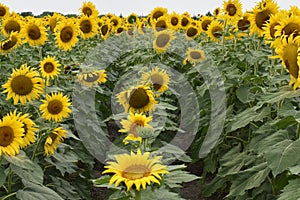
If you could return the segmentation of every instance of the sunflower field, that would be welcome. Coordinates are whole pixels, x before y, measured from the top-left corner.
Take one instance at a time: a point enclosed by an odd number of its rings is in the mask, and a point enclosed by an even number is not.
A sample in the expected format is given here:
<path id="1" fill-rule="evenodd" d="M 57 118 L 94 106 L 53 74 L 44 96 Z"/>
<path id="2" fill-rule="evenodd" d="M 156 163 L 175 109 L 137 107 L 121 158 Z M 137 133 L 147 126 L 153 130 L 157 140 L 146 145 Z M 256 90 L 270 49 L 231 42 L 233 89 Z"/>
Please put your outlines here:
<path id="1" fill-rule="evenodd" d="M 130 200 L 172 200 L 187 199 L 194 200 L 215 199 L 296 200 L 300 198 L 300 89 L 300 9 L 293 5 L 287 10 L 281 9 L 274 0 L 261 0 L 250 10 L 243 12 L 240 0 L 224 0 L 223 5 L 204 15 L 192 16 L 187 12 L 177 13 L 158 6 L 145 17 L 133 13 L 127 16 L 119 16 L 109 13 L 101 14 L 92 2 L 83 2 L 77 15 L 65 15 L 55 12 L 45 12 L 37 17 L 29 13 L 16 13 L 0 2 L 0 110 L 0 199 L 45 200 L 61 199 Z"/>

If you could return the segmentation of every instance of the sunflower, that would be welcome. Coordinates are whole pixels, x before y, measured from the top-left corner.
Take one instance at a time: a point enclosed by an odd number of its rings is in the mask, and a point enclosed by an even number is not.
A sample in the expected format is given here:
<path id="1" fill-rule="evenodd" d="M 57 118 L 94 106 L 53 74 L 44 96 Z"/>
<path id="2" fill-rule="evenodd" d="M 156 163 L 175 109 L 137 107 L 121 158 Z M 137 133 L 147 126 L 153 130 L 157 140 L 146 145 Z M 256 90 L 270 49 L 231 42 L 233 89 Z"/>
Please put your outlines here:
<path id="1" fill-rule="evenodd" d="M 7 96 L 6 100 L 13 98 L 14 102 L 14 106 L 15 105 L 20 101 L 22 105 L 25 105 L 27 101 L 31 102 L 35 99 L 38 99 L 41 93 L 43 92 L 44 88 L 44 80 L 40 77 L 38 72 L 33 68 L 28 67 L 25 63 L 19 68 L 21 69 L 13 69 L 13 72 L 7 82 L 3 85 L 1 86 L 6 89 L 1 93 L 8 93 Z"/>
<path id="2" fill-rule="evenodd" d="M 52 93 L 50 94 L 52 95 L 46 94 L 46 100 L 42 100 L 43 104 L 41 105 L 40 106 L 40 111 L 42 111 L 42 117 L 49 121 L 53 120 L 53 121 L 57 122 L 61 122 L 63 118 L 67 118 L 71 112 L 69 106 L 71 106 L 71 104 L 69 98 L 66 96 L 62 96 L 64 95 L 60 92 Z"/>
<path id="3" fill-rule="evenodd" d="M 121 19 L 118 17 L 114 15 L 109 19 L 109 22 L 107 23 L 110 23 L 113 31 L 121 24 Z"/>
<path id="4" fill-rule="evenodd" d="M 169 28 L 174 29 L 172 30 L 176 30 L 180 28 L 181 24 L 181 17 L 178 13 L 174 12 L 172 12 L 172 13 L 168 15 L 168 20 Z"/>
<path id="5" fill-rule="evenodd" d="M 111 31 L 111 25 L 110 25 L 106 23 L 101 26 L 99 31 L 102 39 L 105 40 L 107 39 Z"/>
<path id="6" fill-rule="evenodd" d="M 41 75 L 47 79 L 54 79 L 55 76 L 58 76 L 60 69 L 57 67 L 61 66 L 58 61 L 57 61 L 55 57 L 48 56 L 45 58 L 40 63 L 40 69 L 42 73 L 43 74 Z"/>
<path id="7" fill-rule="evenodd" d="M 263 0 L 255 6 L 252 11 L 252 14 L 250 15 L 251 27 L 250 26 L 251 33 L 256 33 L 260 36 L 263 34 L 264 28 L 271 15 L 275 15 L 278 11 L 278 7 L 277 3 L 273 2 L 273 0 Z"/>
<path id="8" fill-rule="evenodd" d="M 156 66 L 155 69 L 152 69 L 151 72 L 147 73 L 143 73 L 142 78 L 143 81 L 149 81 L 153 87 L 153 88 L 156 92 L 160 92 L 161 93 L 167 90 L 168 89 L 168 85 L 170 80 L 170 77 L 168 73 L 164 70 L 160 70 L 158 66 Z"/>
<path id="9" fill-rule="evenodd" d="M 31 19 L 25 23 L 24 28 L 22 28 L 21 33 L 22 37 L 24 37 L 26 41 L 27 42 L 28 42 L 30 46 L 39 46 L 44 45 L 48 38 L 47 37 L 47 32 L 45 27 L 41 20 L 36 18 L 37 19 Z"/>
<path id="10" fill-rule="evenodd" d="M 151 87 L 143 85 L 139 85 L 126 90 L 121 92 L 116 95 L 118 99 L 118 101 L 124 108 L 125 112 L 131 112 L 135 113 L 135 112 L 139 113 L 143 113 L 148 111 L 151 112 L 155 109 L 155 106 L 157 103 L 154 98 L 153 93 L 150 88 Z"/>
<path id="11" fill-rule="evenodd" d="M 83 2 L 83 4 L 81 8 L 80 9 L 82 15 L 86 15 L 88 17 L 98 17 L 99 13 L 95 6 L 92 2 L 88 1 L 89 2 Z"/>
<path id="12" fill-rule="evenodd" d="M 212 16 L 202 16 L 200 19 L 199 28 L 201 32 L 206 32 L 208 29 L 208 27 L 214 19 Z"/>
<path id="13" fill-rule="evenodd" d="M 293 34 L 286 39 L 288 40 L 282 40 L 282 45 L 279 47 L 275 49 L 277 56 L 273 56 L 273 58 L 280 58 L 282 62 L 282 64 L 287 70 L 290 74 L 290 78 L 291 78 L 289 85 L 293 85 L 294 83 L 293 89 L 296 90 L 300 85 L 300 47 L 300 36 L 294 37 L 293 38 Z"/>
<path id="14" fill-rule="evenodd" d="M 3 19 L 1 27 L 3 35 L 8 36 L 11 32 L 15 32 L 19 33 L 24 24 L 18 14 L 7 17 Z"/>
<path id="15" fill-rule="evenodd" d="M 223 34 L 224 30 L 224 25 L 220 22 L 216 20 L 212 21 L 208 27 L 207 34 L 212 40 L 216 42 L 220 42 L 221 41 L 221 37 L 222 37 L 224 33 Z"/>
<path id="16" fill-rule="evenodd" d="M 280 19 L 282 20 L 278 21 L 280 25 L 276 26 L 275 37 L 281 38 L 282 39 L 286 39 L 291 35 L 293 34 L 294 38 L 295 37 L 300 35 L 300 20 L 299 16 L 293 15 L 290 16 L 286 15 L 284 16 L 287 16 Z"/>
<path id="17" fill-rule="evenodd" d="M 79 27 L 77 23 L 74 23 L 74 20 L 70 18 L 62 20 L 61 20 L 59 24 L 56 25 L 55 31 L 56 43 L 59 49 L 62 49 L 66 51 L 69 50 L 71 50 L 73 46 L 75 46 L 78 40 L 77 36 L 79 35 Z"/>
<path id="18" fill-rule="evenodd" d="M 49 27 L 52 33 L 53 32 L 54 32 L 56 26 L 63 18 L 64 20 L 64 16 L 58 13 L 54 12 L 52 16 L 47 16 L 46 21 L 49 26 Z"/>
<path id="19" fill-rule="evenodd" d="M 22 42 L 21 38 L 19 34 L 15 32 L 11 32 L 8 38 L 5 39 L 0 42 L 0 50 L 1 54 L 7 55 L 7 53 L 15 49 L 21 45 L 22 43 Z"/>
<path id="20" fill-rule="evenodd" d="M 238 19 L 235 24 L 235 28 L 234 31 L 237 32 L 237 36 L 240 37 L 240 36 L 244 36 L 248 35 L 250 27 L 251 21 L 250 23 L 250 19 L 249 21 L 250 14 L 246 12 L 243 16 Z"/>
<path id="21" fill-rule="evenodd" d="M 50 132 L 48 137 L 47 137 L 44 145 L 44 149 L 46 156 L 53 155 L 55 150 L 57 149 L 58 145 L 62 143 L 64 139 L 67 135 L 67 131 L 62 128 L 63 127 L 60 127 L 56 128 Z"/>
<path id="22" fill-rule="evenodd" d="M 280 21 L 286 16 L 286 12 L 281 11 L 281 12 L 276 13 L 275 15 L 271 15 L 270 19 L 266 24 L 263 29 L 264 29 L 263 33 L 266 45 L 267 44 L 271 44 L 271 48 L 272 47 L 276 48 L 277 46 L 281 45 L 281 41 L 280 36 L 275 37 L 276 30 L 278 26 L 279 24 L 280 26 Z"/>
<path id="23" fill-rule="evenodd" d="M 23 125 L 23 129 L 24 129 L 22 138 L 23 142 L 20 145 L 21 148 L 24 148 L 32 143 L 34 143 L 36 140 L 36 136 L 35 131 L 37 131 L 38 130 L 35 123 L 30 119 L 30 115 L 28 114 L 22 114 L 21 112 L 17 114 L 15 109 L 15 111 L 14 112 L 10 112 L 7 116 L 8 116 L 12 119 L 10 120 L 15 120 L 20 121 Z"/>
<path id="24" fill-rule="evenodd" d="M 127 16 L 126 21 L 128 24 L 134 24 L 138 22 L 139 18 L 137 14 L 133 13 L 131 13 L 131 14 Z"/>
<path id="25" fill-rule="evenodd" d="M 106 77 L 107 77 L 105 70 L 96 70 L 98 71 L 90 72 L 85 72 L 81 73 L 78 75 L 78 79 L 81 83 L 81 84 L 86 86 L 91 87 L 94 85 L 97 85 L 99 83 L 103 83 L 107 81 Z"/>
<path id="26" fill-rule="evenodd" d="M 98 30 L 97 18 L 90 18 L 86 16 L 81 16 L 76 19 L 78 19 L 78 23 L 82 38 L 86 39 L 95 36 L 97 34 Z"/>
<path id="27" fill-rule="evenodd" d="M 23 125 L 23 123 L 14 118 L 13 120 L 10 116 L 4 116 L 0 121 L 0 155 L 4 154 L 9 156 L 13 156 L 19 153 L 20 147 L 23 143 L 23 139 L 22 139 L 24 131 Z"/>
<path id="28" fill-rule="evenodd" d="M 155 33 L 155 38 L 153 42 L 153 48 L 154 48 L 156 52 L 160 53 L 165 52 L 170 45 L 170 43 L 175 37 L 173 36 L 173 32 L 169 30 L 162 30 L 164 31 L 156 32 Z"/>
<path id="29" fill-rule="evenodd" d="M 159 31 L 166 30 L 168 28 L 169 28 L 170 25 L 168 23 L 168 18 L 165 16 L 163 16 L 161 17 L 156 20 L 154 20 L 154 22 L 152 24 L 155 31 Z"/>
<path id="30" fill-rule="evenodd" d="M 141 136 L 140 138 L 139 135 L 139 128 L 145 127 L 148 128 L 154 128 L 148 124 L 152 119 L 152 117 L 147 117 L 146 115 L 137 113 L 132 113 L 131 111 L 127 119 L 122 119 L 121 121 L 122 129 L 119 130 L 119 132 L 123 132 L 128 133 L 128 136 L 122 141 L 126 144 L 128 143 L 127 140 L 137 141 L 141 142 L 142 140 Z"/>
<path id="31" fill-rule="evenodd" d="M 216 18 L 220 13 L 221 11 L 221 9 L 222 8 L 218 7 L 214 9 L 213 14 Z"/>
<path id="32" fill-rule="evenodd" d="M 186 57 L 187 61 L 188 61 L 194 64 L 194 65 L 198 63 L 200 63 L 206 60 L 206 57 L 204 51 L 200 50 L 201 49 L 196 49 L 188 48 L 187 55 L 187 59 Z"/>
<path id="33" fill-rule="evenodd" d="M 150 25 L 152 25 L 154 21 L 158 19 L 160 17 L 167 15 L 168 11 L 166 8 L 158 7 L 157 7 L 153 9 L 149 15 L 148 14 L 149 19 L 148 21 Z"/>
<path id="34" fill-rule="evenodd" d="M 9 16 L 9 8 L 3 4 L 1 2 L 0 4 L 0 19 L 4 18 L 8 16 Z"/>
<path id="35" fill-rule="evenodd" d="M 185 35 L 188 40 L 190 40 L 196 38 L 198 35 L 199 37 L 200 32 L 199 31 L 199 27 L 195 25 L 190 24 L 186 29 L 185 31 Z"/>
<path id="36" fill-rule="evenodd" d="M 192 20 L 192 18 L 191 18 L 189 13 L 186 12 L 182 14 L 181 17 L 181 27 L 182 29 L 186 29 L 190 24 Z"/>
<path id="37" fill-rule="evenodd" d="M 108 166 L 105 166 L 106 170 L 102 174 L 109 173 L 115 173 L 110 180 L 109 185 L 115 184 L 116 188 L 121 182 L 124 182 L 126 186 L 128 192 L 134 184 L 138 192 L 142 187 L 145 191 L 147 183 L 149 186 L 152 182 L 160 184 L 161 174 L 168 174 L 167 167 L 161 164 L 160 163 L 161 156 L 153 158 L 149 158 L 150 154 L 148 151 L 142 154 L 140 150 L 138 149 L 136 154 L 132 152 L 130 155 L 126 154 L 115 155 L 116 162 L 107 162 Z"/>
<path id="38" fill-rule="evenodd" d="M 240 0 L 227 0 L 229 1 L 224 1 L 222 12 L 224 13 L 225 20 L 226 19 L 230 22 L 237 20 L 238 18 L 242 16 L 242 3 L 241 5 Z"/>

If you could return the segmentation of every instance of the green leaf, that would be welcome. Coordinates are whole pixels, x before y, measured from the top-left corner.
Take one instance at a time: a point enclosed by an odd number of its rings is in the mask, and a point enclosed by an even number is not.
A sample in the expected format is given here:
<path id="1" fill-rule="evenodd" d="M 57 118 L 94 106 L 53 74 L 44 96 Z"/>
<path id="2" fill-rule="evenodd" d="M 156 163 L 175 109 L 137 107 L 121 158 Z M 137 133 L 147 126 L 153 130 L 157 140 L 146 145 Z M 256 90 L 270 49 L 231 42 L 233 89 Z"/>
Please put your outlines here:
<path id="1" fill-rule="evenodd" d="M 105 175 L 103 176 L 102 176 L 96 179 L 92 180 L 92 181 L 94 185 L 94 186 L 99 187 L 102 185 L 107 186 L 107 185 L 109 182 L 111 178 L 111 176 L 109 175 Z"/>
<path id="2" fill-rule="evenodd" d="M 278 102 L 283 99 L 288 98 L 299 97 L 300 95 L 300 90 L 295 90 L 295 91 L 289 86 L 283 86 L 285 87 L 281 87 L 279 91 L 274 93 L 270 93 L 262 95 L 261 99 L 262 101 L 262 103 L 268 103 L 270 104 Z"/>
<path id="3" fill-rule="evenodd" d="M 300 149 L 300 140 L 294 141 L 286 139 L 272 146 L 265 151 L 265 156 L 268 163 L 268 165 L 272 170 L 272 174 L 275 176 L 284 171 L 284 170 L 288 170 L 289 168 L 297 165 L 300 164 L 300 159 L 299 155 Z"/>
<path id="4" fill-rule="evenodd" d="M 2 186 L 5 182 L 7 176 L 5 172 L 5 170 L 3 166 L 0 166 L 0 187 L 2 187 Z"/>
<path id="5" fill-rule="evenodd" d="M 16 194 L 16 196 L 18 199 L 27 200 L 39 199 L 40 200 L 63 200 L 63 198 L 59 196 L 56 192 L 45 186 L 37 184 L 31 183 L 33 182 L 25 181 L 23 179 L 23 183 L 25 186 L 26 187 L 22 190 L 18 190 Z"/>
<path id="6" fill-rule="evenodd" d="M 11 164 L 11 168 L 14 173 L 18 175 L 18 176 L 24 180 L 39 184 L 43 184 L 43 171 L 41 167 L 37 164 L 35 164 L 33 168 L 30 169 L 22 168 L 13 164 Z"/>
<path id="7" fill-rule="evenodd" d="M 179 200 L 185 200 L 179 196 L 178 193 L 171 192 L 164 188 L 158 188 L 153 191 L 150 189 L 145 190 L 141 190 L 141 199 L 146 200 Z"/>
<path id="8" fill-rule="evenodd" d="M 204 197 L 209 197 L 220 189 L 224 189 L 226 186 L 226 182 L 228 181 L 224 178 L 219 176 L 216 176 L 210 183 L 206 184 L 205 185 L 201 193 Z"/>
<path id="9" fill-rule="evenodd" d="M 164 175 L 164 180 L 166 185 L 167 185 L 171 188 L 182 187 L 181 184 L 185 182 L 190 182 L 194 180 L 201 178 L 197 176 L 189 173 L 189 172 L 184 171 L 180 170 L 169 171 L 171 173 Z"/>
<path id="10" fill-rule="evenodd" d="M 278 200 L 298 200 L 300 196 L 300 189 L 299 191 L 300 185 L 300 178 L 296 178 L 298 179 L 290 180 L 288 184 L 288 185 L 285 186 L 282 192 L 279 196 Z"/>
<path id="11" fill-rule="evenodd" d="M 249 88 L 244 86 L 241 86 L 237 89 L 236 94 L 238 99 L 243 103 L 247 103 L 249 99 L 250 91 L 249 93 Z"/>
<path id="12" fill-rule="evenodd" d="M 19 151 L 21 152 L 18 155 L 14 156 L 7 156 L 5 155 L 4 157 L 8 162 L 25 169 L 32 169 L 34 168 L 36 164 L 31 161 L 23 151 Z"/>

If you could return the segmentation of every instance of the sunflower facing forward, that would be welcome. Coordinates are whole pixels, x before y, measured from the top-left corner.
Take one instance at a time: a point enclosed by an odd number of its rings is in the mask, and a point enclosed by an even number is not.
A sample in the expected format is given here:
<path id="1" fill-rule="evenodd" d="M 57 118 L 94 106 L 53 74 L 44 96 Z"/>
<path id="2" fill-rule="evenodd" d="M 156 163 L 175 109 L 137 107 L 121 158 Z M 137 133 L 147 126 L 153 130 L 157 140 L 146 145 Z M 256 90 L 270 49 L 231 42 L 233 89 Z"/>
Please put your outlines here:
<path id="1" fill-rule="evenodd" d="M 170 77 L 168 73 L 164 70 L 160 70 L 158 66 L 156 66 L 155 69 L 152 69 L 151 72 L 147 73 L 144 73 L 142 76 L 142 80 L 144 81 L 148 81 L 150 82 L 152 86 L 155 91 L 161 93 L 167 90 L 168 89 L 168 85 L 170 80 Z"/>
<path id="2" fill-rule="evenodd" d="M 130 88 L 130 89 L 123 91 L 117 94 L 118 101 L 124 108 L 125 112 L 131 112 L 135 113 L 135 112 L 139 113 L 150 112 L 154 110 L 157 103 L 154 98 L 153 92 L 151 90 L 149 86 L 143 85 L 138 85 L 138 86 Z"/>
<path id="3" fill-rule="evenodd" d="M 71 112 L 69 106 L 71 106 L 71 104 L 68 97 L 63 95 L 61 92 L 57 92 L 59 93 L 52 93 L 51 95 L 47 94 L 46 96 L 46 100 L 42 100 L 43 104 L 39 106 L 42 113 L 42 117 L 49 121 L 53 120 L 53 121 L 57 122 L 61 122 L 63 118 L 64 118 L 68 117 Z"/>
<path id="4" fill-rule="evenodd" d="M 81 14 L 86 16 L 89 17 L 98 17 L 99 13 L 99 12 L 96 8 L 96 7 L 92 2 L 88 1 L 89 2 L 84 2 L 81 8 L 80 7 Z"/>
<path id="5" fill-rule="evenodd" d="M 153 42 L 153 48 L 154 48 L 156 52 L 160 53 L 165 52 L 170 45 L 170 42 L 174 39 L 173 32 L 169 30 L 162 30 L 164 31 L 156 32 L 155 33 L 155 38 Z"/>
<path id="6" fill-rule="evenodd" d="M 30 18 L 25 24 L 21 31 L 22 38 L 23 37 L 24 37 L 26 42 L 28 42 L 30 46 L 39 46 L 44 45 L 48 38 L 47 37 L 47 32 L 45 27 L 41 20 L 36 18 Z"/>
<path id="7" fill-rule="evenodd" d="M 44 80 L 40 77 L 38 72 L 33 68 L 29 67 L 25 64 L 20 67 L 20 69 L 13 69 L 13 72 L 7 82 L 3 85 L 1 86 L 6 89 L 2 92 L 4 93 L 8 93 L 7 96 L 6 100 L 13 98 L 15 106 L 19 101 L 20 101 L 22 105 L 25 105 L 27 101 L 31 102 L 35 99 L 39 98 L 44 89 Z"/>
<path id="8" fill-rule="evenodd" d="M 1 2 L 0 4 L 0 19 L 3 18 L 7 17 L 9 14 L 9 8 L 3 4 Z"/>
<path id="9" fill-rule="evenodd" d="M 42 73 L 43 74 L 41 75 L 47 79 L 54 79 L 55 76 L 58 76 L 60 69 L 58 68 L 60 65 L 58 61 L 57 61 L 55 57 L 47 56 L 45 59 L 40 62 L 40 69 Z"/>
<path id="10" fill-rule="evenodd" d="M 12 15 L 3 19 L 2 23 L 2 27 L 1 27 L 3 35 L 8 36 L 11 32 L 15 32 L 19 33 L 24 25 L 24 23 L 21 19 L 21 17 L 17 14 L 13 14 L 15 15 Z"/>
<path id="11" fill-rule="evenodd" d="M 48 137 L 47 137 L 44 145 L 44 149 L 46 156 L 53 155 L 59 144 L 61 144 L 66 137 L 68 132 L 61 127 L 57 127 L 59 128 L 56 128 L 50 132 Z"/>
<path id="12" fill-rule="evenodd" d="M 186 60 L 195 65 L 198 63 L 200 63 L 206 60 L 206 57 L 204 51 L 199 49 L 188 48 L 187 55 L 187 56 Z"/>
<path id="13" fill-rule="evenodd" d="M 146 128 L 154 128 L 148 124 L 152 119 L 152 117 L 147 117 L 146 115 L 137 113 L 136 114 L 132 113 L 130 113 L 127 119 L 122 119 L 121 121 L 122 129 L 119 130 L 119 132 L 123 132 L 128 133 L 128 135 L 123 141 L 126 145 L 128 140 L 137 141 L 141 142 L 142 140 L 141 136 L 140 138 L 138 133 L 139 132 L 139 128 L 145 127 Z"/>
<path id="14" fill-rule="evenodd" d="M 128 192 L 135 184 L 135 189 L 140 192 L 141 185 L 145 191 L 147 184 L 151 185 L 151 182 L 156 183 L 160 185 L 161 174 L 168 174 L 167 167 L 159 163 L 161 158 L 162 157 L 158 156 L 153 158 L 149 158 L 150 154 L 148 151 L 143 154 L 138 149 L 137 154 L 131 152 L 130 156 L 129 154 L 125 154 L 115 155 L 116 162 L 108 162 L 106 167 L 107 169 L 102 174 L 109 173 L 115 173 L 110 180 L 109 185 L 115 184 L 116 188 L 121 182 L 124 182 L 126 186 Z"/>
<path id="15" fill-rule="evenodd" d="M 21 122 L 14 118 L 13 119 L 9 116 L 4 116 L 0 122 L 0 156 L 4 154 L 9 156 L 13 156 L 19 153 L 20 148 L 20 144 L 21 146 L 23 142 L 22 136 L 23 137 L 24 130 L 22 122 Z"/>

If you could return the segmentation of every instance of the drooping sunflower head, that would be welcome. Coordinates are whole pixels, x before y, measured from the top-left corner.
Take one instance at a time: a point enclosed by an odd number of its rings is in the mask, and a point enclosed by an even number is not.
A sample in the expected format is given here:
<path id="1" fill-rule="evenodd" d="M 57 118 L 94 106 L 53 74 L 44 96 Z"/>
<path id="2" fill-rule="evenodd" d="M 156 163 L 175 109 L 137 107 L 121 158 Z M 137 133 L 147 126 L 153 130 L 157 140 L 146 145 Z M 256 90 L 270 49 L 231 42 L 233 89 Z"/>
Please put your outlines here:
<path id="1" fill-rule="evenodd" d="M 172 13 L 168 15 L 168 20 L 169 28 L 174 29 L 172 30 L 176 30 L 180 28 L 181 24 L 181 17 L 178 13 L 174 12 L 172 12 Z"/>
<path id="2" fill-rule="evenodd" d="M 70 18 L 66 19 L 64 19 L 59 22 L 56 26 L 55 31 L 56 45 L 57 45 L 59 49 L 61 49 L 66 50 L 64 51 L 70 50 L 75 46 L 78 40 L 79 31 L 79 27 L 77 23 L 74 23 L 74 20 Z"/>
<path id="3" fill-rule="evenodd" d="M 222 12 L 223 12 L 225 16 L 228 21 L 234 21 L 238 19 L 238 18 L 242 16 L 242 3 L 241 5 L 240 0 L 227 0 L 229 1 L 224 1 L 223 8 Z"/>
<path id="4" fill-rule="evenodd" d="M 19 121 L 23 124 L 23 128 L 24 130 L 22 138 L 23 142 L 20 145 L 21 148 L 24 148 L 33 143 L 36 141 L 36 136 L 35 132 L 38 130 L 36 124 L 30 119 L 30 115 L 29 114 L 17 113 L 17 110 L 14 110 L 14 112 L 10 112 L 10 113 L 6 115 L 8 116 L 12 119 L 10 120 L 15 120 Z"/>
<path id="5" fill-rule="evenodd" d="M 65 18 L 64 16 L 58 13 L 54 12 L 52 16 L 47 16 L 45 20 L 47 25 L 49 25 L 49 27 L 52 33 L 53 32 L 54 32 L 56 26 L 61 20 Z"/>
<path id="6" fill-rule="evenodd" d="M 91 86 L 96 85 L 99 83 L 104 83 L 108 80 L 106 78 L 107 76 L 105 72 L 105 70 L 95 70 L 97 71 L 89 72 L 82 72 L 79 74 L 78 75 L 78 79 L 82 85 L 89 87 L 93 87 Z"/>
<path id="7" fill-rule="evenodd" d="M 78 20 L 77 24 L 79 25 L 79 29 L 82 37 L 83 38 L 85 39 L 90 38 L 94 36 L 98 33 L 98 29 L 97 18 L 92 18 L 85 16 L 81 16 L 77 18 Z"/>
<path id="8" fill-rule="evenodd" d="M 21 34 L 24 39 L 25 37 L 26 42 L 28 42 L 30 46 L 39 46 L 44 45 L 48 38 L 47 37 L 47 32 L 45 27 L 41 19 L 35 18 L 28 20 L 25 24 L 23 29 L 22 27 Z"/>
<path id="9" fill-rule="evenodd" d="M 8 53 L 9 52 L 15 49 L 21 45 L 22 43 L 22 42 L 21 38 L 19 34 L 15 32 L 11 32 L 8 38 L 4 39 L 5 40 L 0 41 L 0 50 L 1 54 L 7 55 Z"/>
<path id="10" fill-rule="evenodd" d="M 281 20 L 279 22 L 278 26 L 276 26 L 275 37 L 276 37 L 287 40 L 290 35 L 293 35 L 293 37 L 299 36 L 300 34 L 300 20 L 299 16 L 294 15 L 288 16 L 290 15 L 284 15 L 286 16 L 282 16 Z"/>
<path id="11" fill-rule="evenodd" d="M 139 20 L 139 18 L 137 14 L 133 13 L 131 13 L 131 14 L 127 16 L 126 21 L 128 24 L 134 24 L 138 22 Z"/>
<path id="12" fill-rule="evenodd" d="M 263 0 L 260 2 L 253 8 L 252 13 L 250 16 L 250 21 L 252 22 L 250 27 L 251 33 L 258 34 L 260 37 L 263 33 L 263 29 L 267 22 L 270 18 L 271 15 L 275 15 L 278 11 L 278 5 L 272 0 Z"/>
<path id="13" fill-rule="evenodd" d="M 154 95 L 149 86 L 143 85 L 139 85 L 126 90 L 121 92 L 116 95 L 119 103 L 122 105 L 125 111 L 125 112 L 142 113 L 155 111 L 154 110 L 157 103 L 154 98 Z"/>
<path id="14" fill-rule="evenodd" d="M 57 60 L 56 59 L 54 55 L 54 57 L 50 56 L 47 56 L 45 59 L 40 62 L 40 71 L 42 72 L 42 76 L 46 78 L 47 79 L 54 79 L 55 76 L 59 76 L 58 75 L 60 71 L 59 66 L 61 66 Z"/>
<path id="15" fill-rule="evenodd" d="M 153 9 L 149 15 L 149 22 L 148 20 L 149 24 L 153 25 L 151 24 L 160 17 L 167 15 L 168 11 L 166 8 L 158 7 L 157 7 Z"/>
<path id="16" fill-rule="evenodd" d="M 157 53 L 161 53 L 165 52 L 170 45 L 172 40 L 176 37 L 173 36 L 173 32 L 169 30 L 162 30 L 164 31 L 156 32 L 155 34 L 155 38 L 153 42 L 153 47 Z"/>
<path id="17" fill-rule="evenodd" d="M 8 93 L 6 98 L 7 100 L 12 98 L 14 101 L 15 106 L 19 101 L 23 105 L 25 105 L 27 101 L 31 102 L 34 100 L 39 98 L 44 89 L 44 80 L 40 77 L 38 72 L 33 68 L 29 67 L 25 64 L 20 67 L 20 69 L 13 69 L 13 72 L 7 82 L 3 85 L 1 86 L 6 89 L 2 92 L 4 93 Z"/>
<path id="18" fill-rule="evenodd" d="M 199 49 L 189 48 L 188 49 L 187 54 L 187 58 L 186 58 L 189 62 L 194 64 L 194 65 L 198 63 L 201 63 L 206 60 L 206 57 L 204 51 Z"/>
<path id="19" fill-rule="evenodd" d="M 263 29 L 264 29 L 263 33 L 266 44 L 271 44 L 271 48 L 272 47 L 276 48 L 277 46 L 281 45 L 281 41 L 280 36 L 275 36 L 276 30 L 277 30 L 279 25 L 280 25 L 280 21 L 285 18 L 286 18 L 286 13 L 285 11 L 281 11 L 275 14 L 276 15 L 271 15 L 270 19 L 266 24 Z"/>
<path id="20" fill-rule="evenodd" d="M 56 122 L 60 122 L 64 119 L 62 118 L 67 118 L 71 112 L 70 108 L 68 107 L 72 105 L 71 104 L 70 101 L 68 97 L 63 95 L 61 92 L 56 92 L 58 93 L 52 93 L 51 95 L 47 94 L 46 96 L 46 100 L 42 100 L 43 104 L 40 105 L 40 108 L 39 108 L 42 113 L 42 117 L 47 120 L 50 121 L 52 120 Z"/>
<path id="21" fill-rule="evenodd" d="M 59 128 L 56 128 L 50 132 L 48 137 L 46 139 L 44 146 L 45 155 L 47 156 L 52 155 L 54 154 L 56 149 L 57 149 L 58 145 L 62 143 L 66 137 L 68 132 L 61 127 L 57 127 Z"/>
<path id="22" fill-rule="evenodd" d="M 235 25 L 233 29 L 233 30 L 235 33 L 237 37 L 248 36 L 250 29 L 251 23 L 250 18 L 249 20 L 250 14 L 247 12 L 243 14 L 243 16 L 237 19 L 234 25 Z"/>
<path id="23" fill-rule="evenodd" d="M 143 81 L 150 82 L 150 83 L 155 91 L 161 93 L 167 90 L 170 81 L 170 77 L 168 73 L 166 71 L 162 69 L 161 71 L 157 65 L 154 70 L 153 68 L 150 73 L 143 73 L 142 78 Z"/>
<path id="24" fill-rule="evenodd" d="M 3 19 L 1 27 L 3 35 L 8 36 L 11 32 L 15 32 L 19 33 L 24 24 L 19 15 L 15 14 L 16 15 L 9 16 Z"/>
<path id="25" fill-rule="evenodd" d="M 107 162 L 106 170 L 102 173 L 112 173 L 114 174 L 110 180 L 109 185 L 115 184 L 116 188 L 121 182 L 124 182 L 126 186 L 128 192 L 135 184 L 135 189 L 139 191 L 141 187 L 145 190 L 147 185 L 151 185 L 151 182 L 155 183 L 160 184 L 161 174 L 168 174 L 167 167 L 161 164 L 160 165 L 160 161 L 161 157 L 150 158 L 150 153 L 146 151 L 143 155 L 139 149 L 135 155 L 132 151 L 130 155 L 128 154 L 115 155 L 116 162 Z"/>
<path id="26" fill-rule="evenodd" d="M 210 38 L 212 40 L 216 42 L 220 42 L 222 37 L 224 33 L 224 25 L 220 22 L 216 20 L 213 20 L 208 27 L 207 34 Z"/>
<path id="27" fill-rule="evenodd" d="M 207 31 L 209 26 L 214 19 L 212 16 L 202 16 L 200 19 L 199 28 L 201 32 L 205 32 Z"/>
<path id="28" fill-rule="evenodd" d="M 293 35 L 289 36 L 287 40 L 282 40 L 282 45 L 276 48 L 275 50 L 277 54 L 277 56 L 272 57 L 275 58 L 280 58 L 282 62 L 282 64 L 287 70 L 290 74 L 291 79 L 289 84 L 294 86 L 294 90 L 298 88 L 300 85 L 300 36 L 295 37 L 294 38 Z"/>
<path id="29" fill-rule="evenodd" d="M 200 33 L 199 28 L 197 25 L 193 25 L 191 24 L 186 28 L 185 33 L 185 35 L 188 40 L 191 40 L 197 37 L 197 35 L 198 37 Z"/>
<path id="30" fill-rule="evenodd" d="M 24 130 L 22 122 L 21 122 L 14 118 L 13 119 L 9 116 L 4 116 L 0 121 L 0 155 L 14 156 L 15 155 L 19 153 L 20 147 L 23 143 Z"/>
<path id="31" fill-rule="evenodd" d="M 9 14 L 9 8 L 3 4 L 1 2 L 0 5 L 0 19 L 7 17 Z"/>
<path id="32" fill-rule="evenodd" d="M 96 8 L 96 7 L 92 2 L 88 1 L 89 2 L 83 2 L 83 4 L 81 8 L 80 7 L 80 11 L 82 15 L 86 15 L 88 17 L 98 17 L 99 13 L 99 12 Z"/>
<path id="33" fill-rule="evenodd" d="M 132 113 L 131 111 L 127 119 L 122 119 L 121 121 L 122 129 L 119 130 L 119 132 L 123 132 L 128 133 L 128 137 L 124 139 L 124 143 L 128 144 L 127 140 L 140 141 L 143 139 L 140 137 L 139 136 L 139 129 L 143 127 L 150 128 L 154 128 L 148 124 L 152 119 L 152 117 L 147 117 L 146 115 L 137 113 Z"/>

